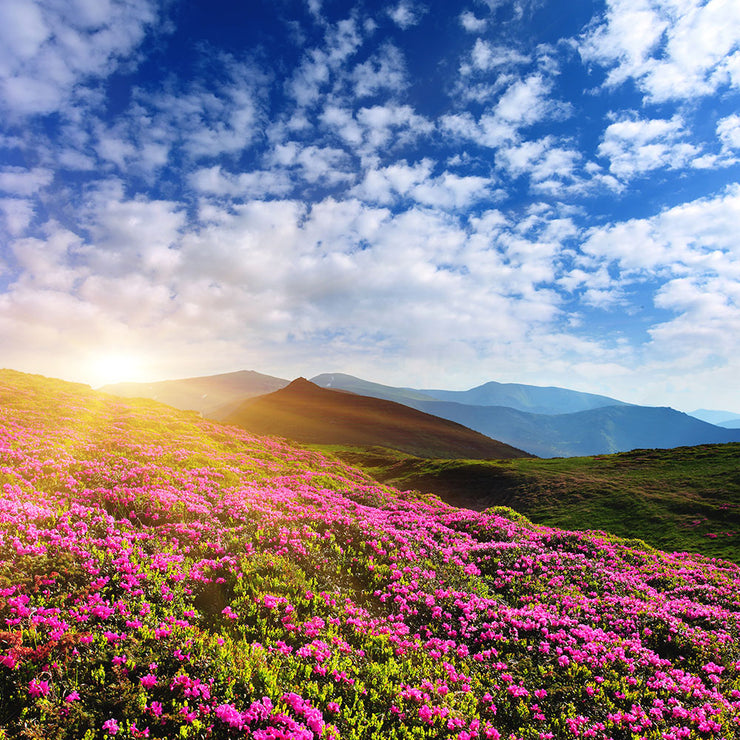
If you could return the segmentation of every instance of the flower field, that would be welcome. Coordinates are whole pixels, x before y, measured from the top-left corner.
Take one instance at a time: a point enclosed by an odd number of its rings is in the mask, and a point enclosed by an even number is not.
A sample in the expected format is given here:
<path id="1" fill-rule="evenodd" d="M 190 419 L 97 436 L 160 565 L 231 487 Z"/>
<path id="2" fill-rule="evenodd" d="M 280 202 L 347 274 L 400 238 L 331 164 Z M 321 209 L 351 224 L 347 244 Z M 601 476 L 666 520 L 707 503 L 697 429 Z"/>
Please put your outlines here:
<path id="1" fill-rule="evenodd" d="M 675 740 L 698 738 L 733 740 L 740 735 L 740 567 L 690 554 L 665 554 L 638 542 L 536 526 L 507 509 L 476 513 L 380 485 L 356 469 L 273 438 L 260 438 L 149 402 L 121 401 L 72 384 L 2 370 L 0 388 L 0 738 L 92 740 L 106 738 L 433 738 Z"/>

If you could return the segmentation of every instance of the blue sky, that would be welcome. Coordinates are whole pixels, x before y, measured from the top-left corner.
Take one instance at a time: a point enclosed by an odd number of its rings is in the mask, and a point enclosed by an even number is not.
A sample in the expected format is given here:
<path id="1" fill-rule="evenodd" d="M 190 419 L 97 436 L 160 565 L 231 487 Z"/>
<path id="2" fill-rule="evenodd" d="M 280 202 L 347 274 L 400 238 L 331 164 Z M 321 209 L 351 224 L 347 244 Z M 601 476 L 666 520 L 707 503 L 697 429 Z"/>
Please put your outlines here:
<path id="1" fill-rule="evenodd" d="M 96 384 L 114 380 L 151 380 L 251 369 L 287 378 L 340 370 L 382 383 L 463 389 L 490 380 L 564 386 L 648 404 L 740 410 L 740 6 L 735 0 L 611 0 L 607 2 L 524 0 L 345 2 L 310 0 L 152 2 L 140 0 L 4 0 L 0 10 L 0 353 L 3 366 Z"/>

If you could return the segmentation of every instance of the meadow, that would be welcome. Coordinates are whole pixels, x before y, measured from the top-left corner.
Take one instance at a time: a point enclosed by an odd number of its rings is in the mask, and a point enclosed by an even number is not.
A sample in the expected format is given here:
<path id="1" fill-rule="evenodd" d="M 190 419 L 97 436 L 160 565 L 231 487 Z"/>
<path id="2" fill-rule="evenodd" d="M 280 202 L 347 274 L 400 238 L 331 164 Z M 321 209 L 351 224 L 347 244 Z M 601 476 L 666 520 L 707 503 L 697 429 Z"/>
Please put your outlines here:
<path id="1" fill-rule="evenodd" d="M 497 505 L 508 505 L 537 523 L 568 529 L 602 530 L 618 536 L 639 538 L 660 549 L 696 552 L 740 563 L 740 443 L 727 443 L 665 449 L 642 449 L 607 455 L 542 459 L 537 458 L 500 460 L 438 460 L 415 457 L 390 449 L 329 446 L 319 448 L 367 471 L 376 479 L 397 487 L 436 494 L 449 503 L 478 510 Z"/>
<path id="2" fill-rule="evenodd" d="M 641 541 L 537 525 L 505 506 L 479 512 L 456 508 L 431 495 L 399 491 L 334 458 L 275 438 L 259 437 L 150 402 L 121 400 L 69 383 L 2 370 L 0 386 L 0 738 L 99 740 L 105 738 L 298 738 L 432 738 L 530 740 L 585 738 L 620 740 L 733 740 L 740 732 L 740 566 L 697 554 L 660 552 Z"/>

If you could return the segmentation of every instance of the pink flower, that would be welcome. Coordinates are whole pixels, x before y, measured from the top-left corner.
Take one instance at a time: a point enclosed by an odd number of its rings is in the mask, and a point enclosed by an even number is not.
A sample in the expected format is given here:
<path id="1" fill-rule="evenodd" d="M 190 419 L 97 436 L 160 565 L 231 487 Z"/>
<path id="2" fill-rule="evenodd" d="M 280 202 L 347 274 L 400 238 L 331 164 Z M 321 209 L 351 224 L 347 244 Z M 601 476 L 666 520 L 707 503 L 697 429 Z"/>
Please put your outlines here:
<path id="1" fill-rule="evenodd" d="M 157 676 L 151 673 L 150 673 L 140 678 L 141 685 L 148 689 L 152 688 L 157 685 L 158 681 Z"/>
<path id="2" fill-rule="evenodd" d="M 49 694 L 50 688 L 48 681 L 33 679 L 29 682 L 28 689 L 29 694 L 31 697 L 46 696 Z"/>
<path id="3" fill-rule="evenodd" d="M 120 728 L 117 722 L 114 718 L 110 718 L 103 723 L 103 729 L 107 731 L 109 735 L 113 736 L 117 734 Z"/>

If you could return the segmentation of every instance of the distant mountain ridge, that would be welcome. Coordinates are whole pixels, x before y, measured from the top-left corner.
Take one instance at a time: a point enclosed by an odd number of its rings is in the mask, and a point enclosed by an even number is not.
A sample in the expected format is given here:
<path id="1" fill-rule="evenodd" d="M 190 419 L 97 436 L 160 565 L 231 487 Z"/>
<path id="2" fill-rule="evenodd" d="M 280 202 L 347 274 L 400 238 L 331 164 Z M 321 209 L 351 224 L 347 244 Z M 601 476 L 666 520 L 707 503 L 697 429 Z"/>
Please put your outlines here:
<path id="1" fill-rule="evenodd" d="M 556 387 L 546 387 L 491 381 L 465 391 L 457 391 L 388 386 L 363 380 L 343 373 L 325 373 L 311 378 L 311 382 L 323 387 L 334 387 L 377 398 L 385 398 L 401 402 L 435 400 L 479 406 L 500 406 L 537 414 L 558 414 L 582 411 L 609 406 L 632 405 L 613 398 Z"/>
<path id="2" fill-rule="evenodd" d="M 740 415 L 729 411 L 717 410 L 699 409 L 689 413 L 689 415 L 701 420 L 721 427 L 733 429 L 740 428 Z"/>
<path id="3" fill-rule="evenodd" d="M 318 376 L 312 380 L 322 383 L 330 382 L 337 388 L 388 397 L 430 414 L 455 421 L 477 431 L 540 457 L 567 457 L 615 453 L 640 448 L 668 448 L 709 443 L 740 442 L 740 430 L 722 428 L 669 408 L 631 405 L 607 397 L 556 388 L 552 389 L 511 384 L 485 384 L 469 391 L 437 391 L 388 387 L 337 373 Z M 547 398 L 553 398 L 545 413 L 534 413 L 511 407 L 466 403 L 465 400 L 477 398 L 492 399 L 504 388 L 504 393 L 512 392 L 506 385 L 513 385 L 525 403 L 542 408 Z M 609 404 L 566 413 L 557 413 L 556 409 L 569 401 L 578 406 L 599 403 Z M 462 401 L 436 400 L 433 393 Z M 551 395 L 539 391 L 557 391 Z"/>
<path id="4" fill-rule="evenodd" d="M 495 440 L 455 422 L 437 417 L 395 402 L 321 387 L 303 378 L 299 378 L 276 392 L 246 400 L 233 411 L 219 419 L 224 423 L 239 426 L 255 434 L 278 436 L 309 444 L 381 446 L 426 458 L 504 459 L 532 456 L 525 452 Z"/>

